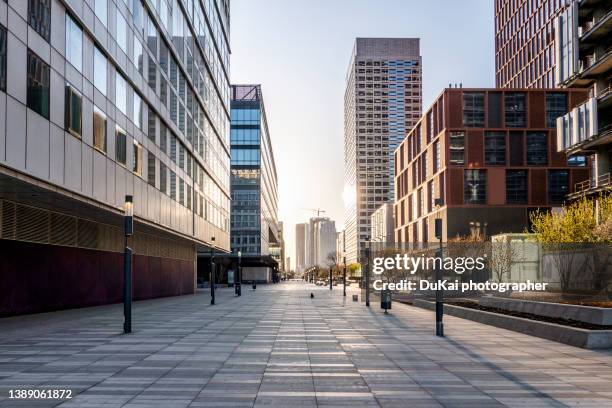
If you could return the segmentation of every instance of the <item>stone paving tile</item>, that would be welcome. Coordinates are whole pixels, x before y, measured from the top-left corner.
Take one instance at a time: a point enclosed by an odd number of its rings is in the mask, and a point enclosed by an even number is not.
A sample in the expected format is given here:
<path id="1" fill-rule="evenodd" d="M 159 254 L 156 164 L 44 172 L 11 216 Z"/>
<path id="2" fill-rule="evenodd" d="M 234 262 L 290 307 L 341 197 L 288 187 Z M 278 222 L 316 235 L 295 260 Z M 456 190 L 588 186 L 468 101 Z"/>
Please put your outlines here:
<path id="1" fill-rule="evenodd" d="M 4 319 L 0 319 L 0 407 L 283 407 L 522 407 L 612 407 L 612 352 L 584 350 L 452 317 L 445 317 L 447 338 L 433 336 L 433 312 L 395 304 L 391 314 L 385 316 L 375 306 L 367 310 L 361 303 L 344 300 L 339 289 L 332 291 L 304 283 L 259 286 L 257 291 L 245 290 L 243 297 L 235 298 L 231 290 L 219 289 L 217 306 L 209 306 L 208 293 L 138 302 L 134 303 L 134 334 L 121 335 L 122 305 L 113 305 Z M 69 400 L 8 400 L 8 389 L 71 389 L 75 396 Z"/>

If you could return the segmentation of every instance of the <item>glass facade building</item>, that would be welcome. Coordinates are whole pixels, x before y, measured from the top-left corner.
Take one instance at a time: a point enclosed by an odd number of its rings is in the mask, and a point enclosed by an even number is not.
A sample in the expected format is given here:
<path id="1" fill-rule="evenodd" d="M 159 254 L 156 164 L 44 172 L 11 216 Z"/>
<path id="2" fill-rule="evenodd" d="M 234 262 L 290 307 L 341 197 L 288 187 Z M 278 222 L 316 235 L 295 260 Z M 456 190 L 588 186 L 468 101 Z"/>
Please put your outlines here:
<path id="1" fill-rule="evenodd" d="M 196 252 L 214 243 L 217 248 L 229 250 L 230 170 L 229 0 L 26 0 L 0 2 L 0 131 L 0 219 L 5 220 L 27 210 L 40 215 L 40 220 L 20 216 L 13 228 L 0 231 L 0 240 L 6 246 L 28 241 L 45 246 L 39 250 L 57 253 L 71 249 L 93 269 L 114 270 L 92 260 L 98 252 L 107 254 L 109 259 L 122 255 L 121 216 L 126 195 L 132 195 L 137 228 L 133 246 L 136 254 L 135 267 L 142 267 L 143 279 L 156 282 L 151 289 L 135 285 L 136 298 L 188 292 L 194 290 Z M 74 300 L 72 306 L 116 301 L 112 292 L 88 300 L 58 288 L 58 298 Z M 73 271 L 67 266 L 57 268 L 48 278 L 59 282 Z M 110 272 L 97 276 L 96 285 L 115 279 Z M 166 274 L 181 285 L 162 281 L 148 274 Z M 54 308 L 54 298 L 38 309 Z M 164 260 L 153 271 L 152 259 Z M 31 194 L 19 195 L 14 191 L 26 191 Z"/>
<path id="2" fill-rule="evenodd" d="M 277 191 L 278 186 L 275 162 L 260 85 L 232 85 L 231 113 L 231 250 L 235 253 L 240 250 L 243 256 L 251 256 L 270 255 L 273 247 L 280 245 L 281 241 L 278 222 Z"/>
<path id="3" fill-rule="evenodd" d="M 420 47 L 420 40 L 416 38 L 357 38 L 349 66 L 345 93 L 344 140 L 345 184 L 344 188 L 346 247 L 347 262 L 357 262 L 365 241 L 370 235 L 370 216 L 380 205 L 394 199 L 394 151 L 406 134 L 420 118 L 422 107 L 422 77 Z"/>

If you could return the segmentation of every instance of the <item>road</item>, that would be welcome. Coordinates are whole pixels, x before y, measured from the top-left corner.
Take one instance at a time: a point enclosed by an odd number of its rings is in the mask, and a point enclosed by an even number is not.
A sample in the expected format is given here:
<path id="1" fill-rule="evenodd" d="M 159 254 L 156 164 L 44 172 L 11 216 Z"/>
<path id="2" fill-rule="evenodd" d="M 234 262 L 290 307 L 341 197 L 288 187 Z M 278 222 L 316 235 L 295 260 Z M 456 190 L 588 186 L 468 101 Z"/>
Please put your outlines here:
<path id="1" fill-rule="evenodd" d="M 234 297 L 232 289 L 218 289 L 216 306 L 210 306 L 208 293 L 135 302 L 132 335 L 122 335 L 122 305 L 114 305 L 0 319 L 0 407 L 204 407 L 538 407 L 612 407 L 612 352 L 585 350 L 453 317 L 445 317 L 446 339 L 434 336 L 434 313 L 395 303 L 390 315 L 384 315 L 376 303 L 370 308 L 343 296 L 340 285 L 332 291 L 303 282 L 289 282 L 276 285 L 258 285 L 256 292 L 245 284 L 242 297 Z M 71 389 L 74 398 L 59 400 L 20 400 L 7 398 L 9 390 Z"/>

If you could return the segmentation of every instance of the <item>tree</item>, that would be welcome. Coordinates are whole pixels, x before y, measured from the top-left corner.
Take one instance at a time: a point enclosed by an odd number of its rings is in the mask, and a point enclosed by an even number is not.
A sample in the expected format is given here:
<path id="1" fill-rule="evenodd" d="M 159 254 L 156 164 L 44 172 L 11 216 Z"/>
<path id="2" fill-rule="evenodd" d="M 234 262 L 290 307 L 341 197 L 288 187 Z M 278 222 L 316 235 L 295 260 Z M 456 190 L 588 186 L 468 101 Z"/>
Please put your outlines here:
<path id="1" fill-rule="evenodd" d="M 513 244 L 510 236 L 506 235 L 500 240 L 491 243 L 491 249 L 489 259 L 489 265 L 498 282 L 503 282 L 503 280 L 506 275 L 510 275 L 513 263 L 519 259 L 520 254 L 515 245 Z"/>

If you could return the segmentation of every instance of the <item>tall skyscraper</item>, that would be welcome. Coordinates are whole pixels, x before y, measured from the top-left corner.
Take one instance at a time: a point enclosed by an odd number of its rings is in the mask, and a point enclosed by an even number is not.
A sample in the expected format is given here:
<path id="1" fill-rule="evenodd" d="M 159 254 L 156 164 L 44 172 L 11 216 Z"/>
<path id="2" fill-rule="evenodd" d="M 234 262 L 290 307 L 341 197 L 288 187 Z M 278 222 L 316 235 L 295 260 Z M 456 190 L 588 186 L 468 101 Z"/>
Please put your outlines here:
<path id="1" fill-rule="evenodd" d="M 555 37 L 553 20 L 566 8 L 570 1 L 566 0 L 495 0 L 495 42 L 496 86 L 504 88 L 552 88 L 556 87 L 554 75 L 555 59 Z"/>
<path id="2" fill-rule="evenodd" d="M 134 297 L 138 299 L 195 292 L 195 252 L 211 248 L 229 250 L 229 120 L 229 1 L 204 2 L 164 1 L 19 0 L 0 3 L 4 18 L 0 28 L 0 255 L 3 268 L 0 284 L 0 310 L 5 315 L 116 302 L 122 299 L 123 218 L 126 196 L 132 196 L 135 221 L 133 247 Z"/>
<path id="3" fill-rule="evenodd" d="M 370 234 L 370 214 L 386 201 L 394 201 L 394 164 L 393 152 L 420 117 L 422 108 L 422 78 L 421 59 L 418 38 L 357 38 L 354 47 L 348 71 L 345 95 L 344 156 L 345 164 L 345 183 L 343 195 L 345 203 L 346 254 L 348 262 L 358 262 L 361 249 Z"/>
<path id="4" fill-rule="evenodd" d="M 277 215 L 277 174 L 264 104 L 260 85 L 232 85 L 231 94 L 231 193 L 232 197 L 231 214 L 231 247 L 233 252 L 241 251 L 244 256 L 270 255 L 270 247 L 281 244 Z"/>
<path id="5" fill-rule="evenodd" d="M 336 252 L 336 234 L 335 221 L 325 217 L 326 218 L 319 218 L 311 219 L 312 231 L 312 243 L 313 265 L 318 265 L 323 267 L 327 266 L 329 253 L 335 256 Z"/>
<path id="6" fill-rule="evenodd" d="M 295 268 L 296 272 L 301 272 L 308 266 L 306 262 L 306 249 L 308 229 L 308 223 L 300 223 L 295 225 Z"/>

